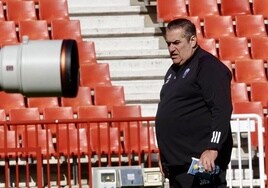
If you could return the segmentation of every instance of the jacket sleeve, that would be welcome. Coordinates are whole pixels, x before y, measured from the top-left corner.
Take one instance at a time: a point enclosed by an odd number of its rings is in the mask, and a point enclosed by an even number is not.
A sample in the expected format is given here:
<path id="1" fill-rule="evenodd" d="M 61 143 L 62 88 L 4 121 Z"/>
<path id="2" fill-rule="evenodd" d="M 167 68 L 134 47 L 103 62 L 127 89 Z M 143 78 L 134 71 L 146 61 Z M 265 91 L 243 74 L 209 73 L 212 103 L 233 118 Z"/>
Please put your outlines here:
<path id="1" fill-rule="evenodd" d="M 221 150 L 223 144 L 228 137 L 230 129 L 230 121 L 232 112 L 231 89 L 231 83 L 232 75 L 229 69 L 223 64 L 219 61 L 215 60 L 205 61 L 200 63 L 198 75 L 197 77 L 200 88 L 201 88 L 203 97 L 211 113 L 211 128 L 210 141 L 207 145 L 207 149 Z"/>

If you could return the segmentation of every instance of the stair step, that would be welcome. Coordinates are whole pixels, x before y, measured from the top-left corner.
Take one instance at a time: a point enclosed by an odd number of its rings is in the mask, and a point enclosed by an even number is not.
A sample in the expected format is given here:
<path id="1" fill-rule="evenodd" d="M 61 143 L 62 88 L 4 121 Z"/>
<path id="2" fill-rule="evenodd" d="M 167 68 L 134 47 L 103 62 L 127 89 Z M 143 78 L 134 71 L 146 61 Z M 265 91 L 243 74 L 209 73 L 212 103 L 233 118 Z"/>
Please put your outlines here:
<path id="1" fill-rule="evenodd" d="M 104 6 L 108 7 L 117 6 L 126 6 L 130 5 L 131 0 L 68 0 L 68 6 L 71 7 L 91 6 L 94 7 Z"/>

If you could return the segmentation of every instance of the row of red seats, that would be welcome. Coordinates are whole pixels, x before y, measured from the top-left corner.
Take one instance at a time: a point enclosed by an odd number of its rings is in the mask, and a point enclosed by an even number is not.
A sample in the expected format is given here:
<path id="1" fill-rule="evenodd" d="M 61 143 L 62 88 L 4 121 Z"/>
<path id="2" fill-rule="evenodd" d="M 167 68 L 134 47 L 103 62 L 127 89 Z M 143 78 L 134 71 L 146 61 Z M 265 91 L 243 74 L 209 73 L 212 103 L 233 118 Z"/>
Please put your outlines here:
<path id="1" fill-rule="evenodd" d="M 213 38 L 217 41 L 220 37 L 229 36 L 245 37 L 249 39 L 250 38 L 256 36 L 267 36 L 266 26 L 265 22 L 264 17 L 263 15 L 239 15 L 234 17 L 234 19 L 233 20 L 231 16 L 228 16 L 210 15 L 212 16 L 205 16 L 203 20 L 201 21 L 200 17 L 196 16 L 192 16 L 186 17 L 194 23 L 197 29 L 198 38 Z"/>
<path id="2" fill-rule="evenodd" d="M 18 25 L 19 22 L 23 20 L 45 20 L 50 24 L 52 20 L 58 19 L 62 20 L 69 20 L 69 18 L 68 5 L 67 0 L 37 0 L 37 2 L 30 0 L 15 0 L 17 1 L 11 0 L 8 0 L 4 1 L 0 1 L 0 20 L 13 21 Z"/>
<path id="3" fill-rule="evenodd" d="M 245 0 L 221 0 L 219 4 L 217 0 L 187 0 L 189 1 L 183 0 L 157 0 L 157 18 L 158 22 L 168 22 L 177 17 L 195 16 L 199 16 L 203 20 L 205 16 L 212 15 L 229 15 L 233 17 L 238 15 L 247 14 L 260 14 L 267 18 L 268 18 L 268 2 L 265 0 L 251 0 L 253 1 Z"/>

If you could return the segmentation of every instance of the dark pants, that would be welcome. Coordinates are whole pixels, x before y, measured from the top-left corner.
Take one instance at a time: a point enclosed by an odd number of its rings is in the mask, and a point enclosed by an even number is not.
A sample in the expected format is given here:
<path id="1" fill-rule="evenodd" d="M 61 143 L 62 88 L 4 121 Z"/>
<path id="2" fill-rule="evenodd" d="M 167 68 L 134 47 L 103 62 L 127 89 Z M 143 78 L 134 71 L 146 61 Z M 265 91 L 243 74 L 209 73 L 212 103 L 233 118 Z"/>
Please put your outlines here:
<path id="1" fill-rule="evenodd" d="M 177 167 L 169 167 L 168 170 L 168 176 L 170 184 L 170 188 L 225 188 L 227 187 L 226 176 L 226 171 L 221 171 L 219 174 L 215 175 L 209 180 L 195 176 L 187 174 L 188 169 L 183 167 L 175 166 Z"/>

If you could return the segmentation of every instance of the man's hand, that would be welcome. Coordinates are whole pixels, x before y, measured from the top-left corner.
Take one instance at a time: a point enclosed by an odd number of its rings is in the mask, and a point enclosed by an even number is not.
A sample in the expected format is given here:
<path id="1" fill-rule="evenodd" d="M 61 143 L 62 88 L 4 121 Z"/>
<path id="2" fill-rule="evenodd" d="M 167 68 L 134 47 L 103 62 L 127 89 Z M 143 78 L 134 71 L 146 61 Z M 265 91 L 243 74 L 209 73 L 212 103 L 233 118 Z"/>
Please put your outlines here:
<path id="1" fill-rule="evenodd" d="M 218 155 L 218 151 L 216 150 L 205 150 L 200 157 L 199 161 L 199 165 L 202 165 L 205 169 L 207 171 L 212 171 L 215 167 L 215 161 Z"/>

